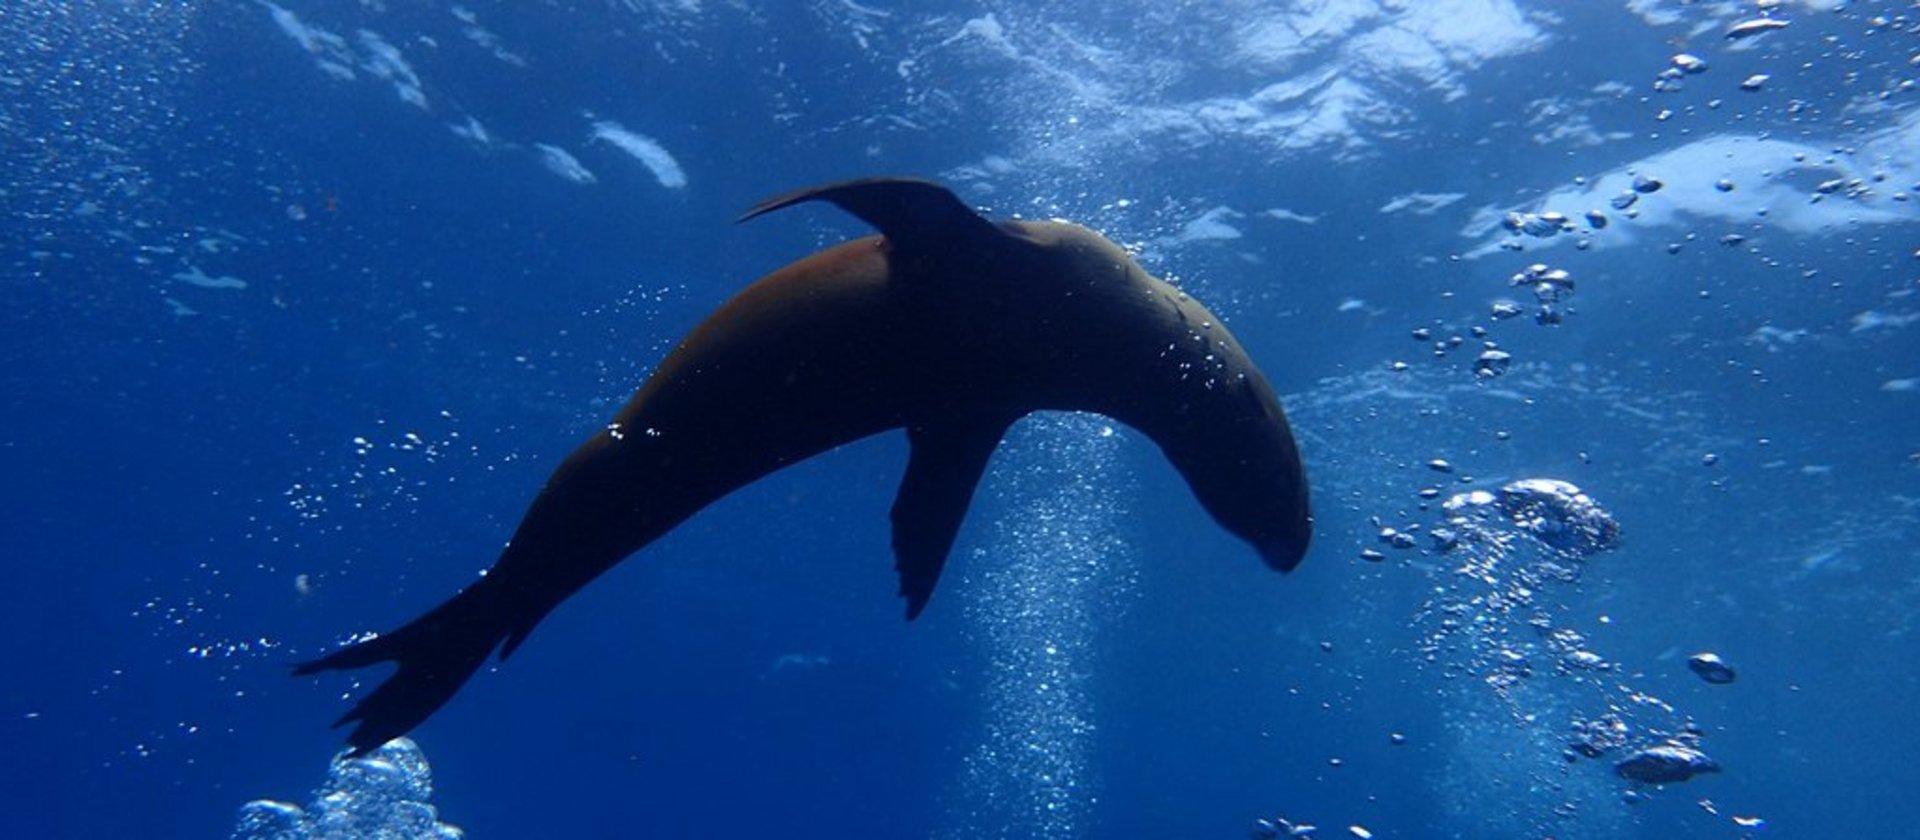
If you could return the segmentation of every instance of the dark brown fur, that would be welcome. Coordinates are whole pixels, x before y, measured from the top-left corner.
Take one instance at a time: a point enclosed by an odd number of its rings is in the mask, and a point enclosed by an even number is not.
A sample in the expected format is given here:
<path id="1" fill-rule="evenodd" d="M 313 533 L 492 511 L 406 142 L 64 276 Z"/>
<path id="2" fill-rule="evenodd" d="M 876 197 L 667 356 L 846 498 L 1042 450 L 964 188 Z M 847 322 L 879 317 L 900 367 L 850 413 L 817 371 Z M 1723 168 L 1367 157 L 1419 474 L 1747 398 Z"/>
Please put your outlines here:
<path id="1" fill-rule="evenodd" d="M 913 450 L 892 515 L 896 561 L 910 620 L 926 605 L 987 460 L 1010 423 L 1035 410 L 1095 411 L 1134 427 L 1159 444 L 1210 514 L 1280 571 L 1291 570 L 1304 556 L 1311 530 L 1306 480 L 1288 425 L 1269 383 L 1218 319 L 1192 298 L 1144 272 L 1119 247 L 1088 229 L 1062 222 L 987 222 L 936 184 L 873 178 L 830 185 L 770 200 L 745 218 L 807 200 L 829 200 L 875 225 L 884 235 L 850 241 L 790 264 L 746 288 L 699 325 L 661 364 L 608 427 L 573 452 L 549 479 L 488 576 L 399 630 L 297 667 L 298 674 L 395 661 L 399 670 L 341 719 L 360 723 L 348 740 L 361 753 L 411 730 L 444 704 L 497 647 L 505 660 L 549 611 L 602 573 L 714 501 L 765 475 L 834 447 L 891 429 L 906 428 Z"/>

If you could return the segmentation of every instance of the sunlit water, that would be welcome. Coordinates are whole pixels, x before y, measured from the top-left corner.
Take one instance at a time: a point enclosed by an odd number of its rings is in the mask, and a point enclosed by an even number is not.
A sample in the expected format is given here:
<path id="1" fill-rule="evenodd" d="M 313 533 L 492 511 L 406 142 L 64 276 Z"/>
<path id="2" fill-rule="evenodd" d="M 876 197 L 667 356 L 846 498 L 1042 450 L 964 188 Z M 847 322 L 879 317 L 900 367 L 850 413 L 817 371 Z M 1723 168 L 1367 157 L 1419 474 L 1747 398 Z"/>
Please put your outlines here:
<path id="1" fill-rule="evenodd" d="M 24 758 L 6 778 L 22 831 L 49 836 L 210 835 L 253 796 L 297 801 L 335 744 L 322 730 L 353 683 L 291 685 L 283 669 L 483 565 L 559 451 L 596 425 L 705 309 L 759 272 L 861 230 L 824 212 L 738 230 L 723 222 L 759 196 L 829 177 L 886 172 L 934 174 L 998 215 L 1066 216 L 1101 228 L 1216 309 L 1289 395 L 1323 523 L 1307 567 L 1271 590 L 1306 615 L 1223 617 L 1251 637 L 1220 660 L 1278 671 L 1321 716 L 1303 733 L 1297 715 L 1213 693 L 1206 712 L 1290 743 L 1328 736 L 1312 756 L 1219 741 L 1181 765 L 1221 798 L 1127 802 L 1110 795 L 1127 747 L 1096 677 L 1129 655 L 1112 615 L 1151 596 L 1134 592 L 1133 476 L 1116 455 L 1145 442 L 1088 417 L 1041 417 L 1018 428 L 980 499 L 942 597 L 960 618 L 931 633 L 981 656 L 980 687 L 916 732 L 952 759 L 886 769 L 898 800 L 868 801 L 819 779 L 756 775 L 757 759 L 802 749 L 711 737 L 727 783 L 655 807 L 686 822 L 737 811 L 742 792 L 793 791 L 743 822 L 757 828 L 812 804 L 830 815 L 881 813 L 897 833 L 1062 837 L 1149 820 L 1238 828 L 1279 808 L 1337 831 L 1371 807 L 1379 836 L 1743 837 L 1770 818 L 1779 834 L 1893 836 L 1910 822 L 1880 792 L 1913 786 L 1917 578 L 1915 243 L 1920 243 L 1920 29 L 1908 2 L 1224 2 L 1215 4 L 646 2 L 518 5 L 284 2 L 14 2 L 0 9 L 0 264 L 8 267 L 3 462 L 11 511 L 7 656 L 21 675 L 1 698 L 0 733 Z M 651 674 L 596 670 L 588 684 L 515 681 L 504 667 L 427 746 L 463 756 L 447 816 L 484 837 L 609 830 L 580 802 L 639 796 L 677 771 L 579 749 L 567 785 L 508 753 L 472 758 L 503 702 L 546 715 L 594 687 L 662 689 Z M 1500 521 L 1448 551 L 1430 542 L 1449 496 L 1532 476 L 1571 480 L 1620 517 L 1621 544 L 1575 559 Z M 1695 743 L 1723 772 L 1665 785 L 1638 784 L 1616 769 L 1636 748 Z M 1440 719 L 1356 778 L 1326 771 L 1326 755 L 1378 742 L 1430 709 Z M 1292 643 L 1336 630 L 1378 643 L 1321 671 Z M 692 564 L 729 545 L 698 531 L 644 562 Z M 1685 664 L 1699 650 L 1722 652 L 1741 677 L 1709 685 Z M 823 651 L 862 650 L 866 624 L 818 633 Z M 781 536 L 798 562 L 819 562 L 798 530 Z M 765 603 L 769 636 L 798 618 Z M 876 689 L 821 668 L 850 697 Z M 125 791 L 127 807 L 98 808 L 98 790 Z M 712 530 L 763 528 L 751 511 Z M 731 673 L 719 654 L 695 683 Z"/>

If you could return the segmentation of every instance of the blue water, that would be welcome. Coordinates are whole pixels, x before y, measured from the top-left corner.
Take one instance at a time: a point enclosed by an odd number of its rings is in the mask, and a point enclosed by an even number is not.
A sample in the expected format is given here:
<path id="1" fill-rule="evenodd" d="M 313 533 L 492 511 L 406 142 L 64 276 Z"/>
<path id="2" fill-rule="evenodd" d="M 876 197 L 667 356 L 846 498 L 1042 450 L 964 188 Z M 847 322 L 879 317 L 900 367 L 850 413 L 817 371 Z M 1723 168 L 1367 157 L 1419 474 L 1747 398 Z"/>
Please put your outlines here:
<path id="1" fill-rule="evenodd" d="M 393 813 L 496 837 L 1245 837 L 1261 818 L 1318 824 L 1320 837 L 1439 838 L 1893 837 L 1910 834 L 1920 676 L 1920 16 L 1904 2 L 1779 2 L 1777 31 L 1729 40 L 1756 4 L 1487 0 L 1163 3 L 626 0 L 575 2 L 12 2 L 0 7 L 0 509 L 0 656 L 7 837 L 234 837 L 240 813 L 332 814 L 333 837 L 366 836 Z M 378 674 L 289 680 L 286 667 L 435 605 L 490 563 L 544 477 L 705 313 L 753 278 L 864 229 L 824 207 L 729 224 L 758 198 L 827 179 L 885 173 L 934 176 L 994 215 L 1071 218 L 1101 230 L 1222 315 L 1282 392 L 1315 485 L 1317 543 L 1299 571 L 1281 578 L 1208 519 L 1149 441 L 1095 416 L 1043 415 L 1018 425 L 995 459 L 928 613 L 901 623 L 885 521 L 906 448 L 891 434 L 797 465 L 723 501 L 566 603 L 507 666 L 487 669 L 413 737 L 433 779 L 396 776 L 419 762 L 328 771 L 340 737 L 326 727 Z M 1573 482 L 1621 525 L 1618 545 L 1571 553 L 1499 514 L 1465 523 L 1475 536 L 1443 551 L 1447 497 L 1527 477 Z M 1677 739 L 1700 748 L 1722 771 L 1655 787 L 1614 773 L 1631 751 Z M 1617 719 L 1625 740 L 1590 759 L 1570 749 L 1573 723 Z M 1573 294 L 1509 283 L 1534 263 L 1568 272 Z M 1687 670 L 1695 652 L 1716 651 L 1739 675 L 1717 686 Z M 1496 376 L 1475 373 L 1487 340 L 1512 357 Z M 1616 210 L 1637 174 L 1664 184 Z"/>

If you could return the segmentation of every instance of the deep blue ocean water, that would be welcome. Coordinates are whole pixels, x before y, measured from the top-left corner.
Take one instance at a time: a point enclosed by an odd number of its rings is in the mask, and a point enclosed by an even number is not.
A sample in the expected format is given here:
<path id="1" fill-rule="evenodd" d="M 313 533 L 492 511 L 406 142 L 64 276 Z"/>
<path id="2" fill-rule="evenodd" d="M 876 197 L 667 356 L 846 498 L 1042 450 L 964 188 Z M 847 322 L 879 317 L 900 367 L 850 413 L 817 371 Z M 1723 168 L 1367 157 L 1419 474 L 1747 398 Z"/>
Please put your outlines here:
<path id="1" fill-rule="evenodd" d="M 1317 824 L 1319 838 L 1894 837 L 1911 834 L 1920 626 L 1920 11 L 1908 3 L 1481 0 L 1163 3 L 625 0 L 573 2 L 158 2 L 15 0 L 0 7 L 0 502 L 3 832 L 10 837 L 228 837 L 253 799 L 308 808 L 301 837 L 371 837 L 407 787 L 349 767 L 333 803 L 313 803 L 341 737 L 327 727 L 379 674 L 288 679 L 286 667 L 435 605 L 489 565 L 549 470 L 605 421 L 681 334 L 747 281 L 864 228 L 825 206 L 729 223 L 767 194 L 869 173 L 932 176 L 995 216 L 1064 217 L 1098 228 L 1219 312 L 1276 383 L 1304 449 L 1319 518 L 1308 561 L 1282 578 L 1208 519 L 1150 441 L 1101 417 L 1041 414 L 1017 426 L 996 456 L 929 611 L 901 622 L 885 522 L 907 449 L 897 433 L 842 447 L 727 498 L 566 603 L 507 665 L 487 669 L 413 737 L 432 770 L 431 806 L 470 837 L 1246 837 L 1261 819 Z M 1620 526 L 1618 544 L 1571 550 L 1540 522 L 1445 499 L 1531 477 L 1572 482 Z M 1663 786 L 1623 779 L 1615 764 L 1661 743 L 1695 749 L 1721 770 Z M 1739 678 L 1713 685 L 1688 669 L 1702 650 L 1723 656 Z M 1728 38 L 1764 15 L 1787 26 Z"/>

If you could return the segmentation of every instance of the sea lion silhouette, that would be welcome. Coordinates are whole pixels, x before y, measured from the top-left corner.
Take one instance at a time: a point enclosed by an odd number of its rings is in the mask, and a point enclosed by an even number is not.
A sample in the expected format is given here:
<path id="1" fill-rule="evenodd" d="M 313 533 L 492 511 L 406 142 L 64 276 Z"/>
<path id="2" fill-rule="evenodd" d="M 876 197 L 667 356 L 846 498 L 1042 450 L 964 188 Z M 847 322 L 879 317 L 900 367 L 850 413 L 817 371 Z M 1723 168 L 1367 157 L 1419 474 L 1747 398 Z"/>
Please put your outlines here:
<path id="1" fill-rule="evenodd" d="M 1102 413 L 1140 431 L 1159 445 L 1208 512 L 1227 530 L 1251 543 L 1270 567 L 1288 572 L 1302 560 L 1311 532 L 1307 482 L 1289 426 L 1269 383 L 1218 319 L 1190 296 L 1143 271 L 1120 247 L 1091 230 L 1067 222 L 987 221 L 937 183 L 879 177 L 830 184 L 775 197 L 747 211 L 741 221 L 805 201 L 829 201 L 877 228 L 882 235 L 845 242 L 779 269 L 725 303 L 668 355 L 611 423 L 572 453 L 549 478 L 491 571 L 444 603 L 393 631 L 295 667 L 296 675 L 396 662 L 398 669 L 334 725 L 359 722 L 347 740 L 358 755 L 410 731 L 446 703 L 497 647 L 504 662 L 552 609 L 595 578 L 714 501 L 763 476 L 837 446 L 891 429 L 905 428 L 912 451 L 891 515 L 896 563 L 909 621 L 925 608 L 990 455 L 1011 423 L 1038 409 Z"/>

